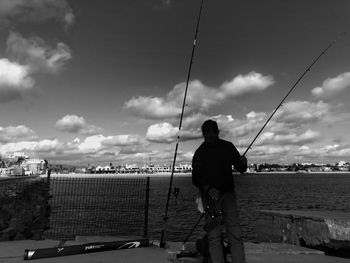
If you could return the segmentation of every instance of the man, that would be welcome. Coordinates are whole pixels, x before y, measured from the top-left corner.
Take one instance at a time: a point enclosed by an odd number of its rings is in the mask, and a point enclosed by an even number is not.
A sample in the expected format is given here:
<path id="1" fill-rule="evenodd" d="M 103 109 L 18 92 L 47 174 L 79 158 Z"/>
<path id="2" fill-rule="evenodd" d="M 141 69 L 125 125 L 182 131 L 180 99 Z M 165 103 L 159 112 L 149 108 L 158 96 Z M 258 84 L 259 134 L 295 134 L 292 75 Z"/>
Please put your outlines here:
<path id="1" fill-rule="evenodd" d="M 207 211 L 206 214 L 206 230 L 208 239 L 210 256 L 213 263 L 224 263 L 224 258 L 222 244 L 222 224 L 212 224 L 216 219 L 216 212 L 222 213 L 222 219 L 230 246 L 231 255 L 233 263 L 241 263 L 245 262 L 245 256 L 244 247 L 241 236 L 239 214 L 234 186 L 234 180 L 232 172 L 232 164 L 239 173 L 244 173 L 247 169 L 247 158 L 241 157 L 235 146 L 230 142 L 220 139 L 218 126 L 216 122 L 212 120 L 207 120 L 201 125 L 204 141 L 196 151 L 193 157 L 192 164 L 193 168 L 192 177 L 193 184 L 200 190 L 205 206 L 209 205 L 209 211 L 214 205 L 216 210 L 215 213 Z"/>

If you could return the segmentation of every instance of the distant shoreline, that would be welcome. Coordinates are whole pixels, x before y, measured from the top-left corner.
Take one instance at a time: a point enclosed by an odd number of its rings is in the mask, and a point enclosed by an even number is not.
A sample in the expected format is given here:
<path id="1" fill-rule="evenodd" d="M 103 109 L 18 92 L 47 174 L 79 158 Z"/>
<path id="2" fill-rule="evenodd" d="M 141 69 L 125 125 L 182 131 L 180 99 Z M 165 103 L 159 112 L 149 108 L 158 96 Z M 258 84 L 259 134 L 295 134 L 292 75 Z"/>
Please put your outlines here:
<path id="1" fill-rule="evenodd" d="M 247 174 L 252 174 L 250 175 L 259 174 L 297 174 L 301 175 L 316 174 L 350 174 L 350 171 L 317 171 L 304 172 L 286 171 L 273 171 L 269 172 L 247 172 Z"/>
<path id="2" fill-rule="evenodd" d="M 143 177 L 141 178 L 148 177 L 170 177 L 171 173 L 136 173 L 114 174 L 105 174 L 107 173 L 95 174 L 76 173 L 60 174 L 52 173 L 50 177 L 73 178 L 130 178 Z M 260 175 L 279 174 L 302 175 L 325 174 L 349 174 L 350 176 L 350 171 L 337 171 L 315 172 L 300 172 L 280 171 L 274 171 L 270 172 L 249 172 L 242 175 Z M 190 177 L 192 173 L 174 173 L 174 177 Z M 239 175 L 239 173 L 235 173 L 235 175 Z M 41 176 L 46 178 L 46 175 Z"/>
<path id="3" fill-rule="evenodd" d="M 91 174 L 77 173 L 61 174 L 57 174 L 53 173 L 52 172 L 51 177 L 61 177 L 65 178 L 69 177 L 82 178 L 123 178 L 150 177 L 170 177 L 171 173 L 129 173 L 121 174 L 117 173 L 111 174 L 104 173 L 98 174 Z M 191 176 L 191 173 L 174 173 L 174 176 L 178 176 L 185 177 Z"/>

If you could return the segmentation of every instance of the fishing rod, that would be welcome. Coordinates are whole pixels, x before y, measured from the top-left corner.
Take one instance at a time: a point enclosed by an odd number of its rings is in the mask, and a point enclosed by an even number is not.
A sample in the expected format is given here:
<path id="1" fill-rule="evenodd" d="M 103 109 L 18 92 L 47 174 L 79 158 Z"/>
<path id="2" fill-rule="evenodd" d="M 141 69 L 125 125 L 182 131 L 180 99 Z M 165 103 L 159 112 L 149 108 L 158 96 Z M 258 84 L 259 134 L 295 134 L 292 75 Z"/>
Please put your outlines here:
<path id="1" fill-rule="evenodd" d="M 154 242 L 147 239 L 132 239 L 134 240 L 117 241 L 101 242 L 97 242 L 75 245 L 44 248 L 32 249 L 25 249 L 24 260 L 29 260 L 56 257 L 73 255 L 89 253 L 106 251 L 115 250 L 127 249 L 152 246 Z"/>
<path id="2" fill-rule="evenodd" d="M 180 140 L 180 134 L 182 127 L 182 123 L 183 119 L 186 100 L 189 83 L 191 72 L 193 61 L 194 54 L 196 45 L 199 28 L 200 20 L 203 7 L 204 0 L 201 0 L 201 2 L 198 17 L 197 22 L 194 39 L 193 43 L 191 56 L 189 65 L 187 78 L 182 108 L 180 119 L 179 128 L 179 132 L 177 138 L 174 155 L 172 167 L 170 180 L 167 197 L 166 205 L 165 210 L 165 214 L 162 218 L 163 222 L 163 228 L 161 233 L 160 246 L 160 247 L 164 247 L 165 245 L 164 237 L 165 237 L 166 222 L 168 218 L 168 214 L 169 204 L 172 186 L 174 171 L 176 160 L 179 142 Z"/>
<path id="3" fill-rule="evenodd" d="M 202 219 L 205 215 L 207 213 L 203 212 L 198 219 L 195 224 L 192 228 L 191 230 L 184 240 L 182 244 L 182 250 L 185 250 L 185 245 L 191 236 L 198 225 Z"/>
<path id="4" fill-rule="evenodd" d="M 346 34 L 346 32 L 344 32 L 340 35 L 334 40 L 324 49 L 301 75 L 281 101 L 273 112 L 259 131 L 255 137 L 245 151 L 242 156 L 243 157 L 244 157 L 256 140 L 268 123 L 272 118 L 277 111 L 282 105 L 286 99 L 294 89 L 297 85 L 302 79 L 311 69 L 314 64 L 316 64 L 319 59 L 336 43 L 339 38 Z"/>

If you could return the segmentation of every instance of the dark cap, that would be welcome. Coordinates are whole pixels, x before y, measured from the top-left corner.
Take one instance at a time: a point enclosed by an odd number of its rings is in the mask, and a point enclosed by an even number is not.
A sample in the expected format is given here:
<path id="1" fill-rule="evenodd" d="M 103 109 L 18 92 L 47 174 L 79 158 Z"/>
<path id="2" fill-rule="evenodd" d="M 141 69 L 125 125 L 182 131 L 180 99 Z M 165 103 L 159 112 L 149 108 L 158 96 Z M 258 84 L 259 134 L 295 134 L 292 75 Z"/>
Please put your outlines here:
<path id="1" fill-rule="evenodd" d="M 206 132 L 211 131 L 218 133 L 219 133 L 219 131 L 218 127 L 217 122 L 216 122 L 212 120 L 206 120 L 202 125 L 201 130 L 202 128 L 202 132 Z"/>

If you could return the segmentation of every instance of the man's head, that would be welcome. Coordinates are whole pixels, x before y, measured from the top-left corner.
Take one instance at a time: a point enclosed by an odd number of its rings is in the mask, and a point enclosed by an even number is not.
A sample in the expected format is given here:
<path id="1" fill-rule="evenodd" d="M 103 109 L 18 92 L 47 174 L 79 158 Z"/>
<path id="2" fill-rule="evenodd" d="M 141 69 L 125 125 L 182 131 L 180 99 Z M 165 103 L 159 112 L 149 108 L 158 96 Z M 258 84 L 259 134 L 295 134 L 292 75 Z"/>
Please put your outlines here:
<path id="1" fill-rule="evenodd" d="M 212 120 L 206 120 L 202 125 L 201 130 L 202 128 L 202 133 L 205 140 L 205 141 L 210 143 L 215 141 L 218 140 L 219 131 L 218 126 L 216 122 Z"/>

